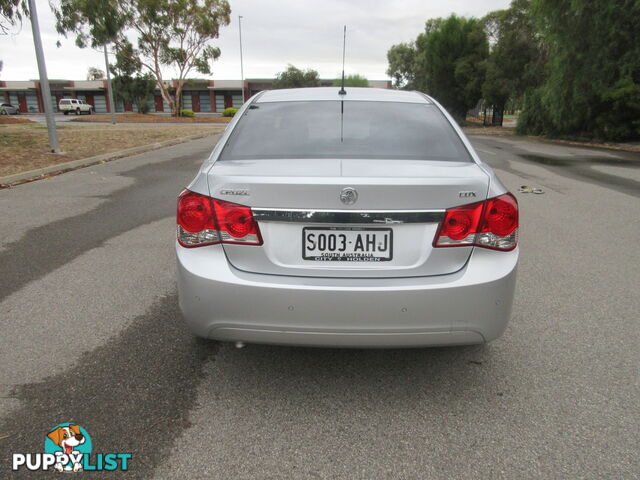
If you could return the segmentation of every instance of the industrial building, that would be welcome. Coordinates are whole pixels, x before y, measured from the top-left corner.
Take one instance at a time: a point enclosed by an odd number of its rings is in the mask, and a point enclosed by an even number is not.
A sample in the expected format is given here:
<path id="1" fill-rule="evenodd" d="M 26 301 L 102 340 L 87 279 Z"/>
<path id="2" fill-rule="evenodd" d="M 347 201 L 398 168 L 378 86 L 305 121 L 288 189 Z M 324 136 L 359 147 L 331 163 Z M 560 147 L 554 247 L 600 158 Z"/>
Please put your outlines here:
<path id="1" fill-rule="evenodd" d="M 222 80 L 188 79 L 183 87 L 183 108 L 199 112 L 220 112 L 229 107 L 239 108 L 243 102 L 243 82 L 239 80 Z M 54 111 L 58 111 L 58 103 L 63 98 L 77 98 L 83 100 L 93 106 L 96 113 L 110 113 L 107 97 L 108 88 L 106 80 L 49 80 L 51 93 L 51 101 Z M 2 101 L 18 107 L 22 113 L 44 113 L 43 98 L 39 80 L 27 81 L 0 81 L 0 92 Z M 246 99 L 262 90 L 272 89 L 273 79 L 245 79 L 244 84 L 244 94 Z M 170 112 L 169 106 L 163 99 L 158 88 L 150 105 L 150 112 Z M 116 112 L 135 111 L 137 106 L 116 100 Z M 369 82 L 370 87 L 391 88 L 391 82 L 386 80 Z M 329 86 L 333 84 L 333 80 L 321 80 L 321 86 Z M 177 86 L 175 79 L 172 86 Z"/>

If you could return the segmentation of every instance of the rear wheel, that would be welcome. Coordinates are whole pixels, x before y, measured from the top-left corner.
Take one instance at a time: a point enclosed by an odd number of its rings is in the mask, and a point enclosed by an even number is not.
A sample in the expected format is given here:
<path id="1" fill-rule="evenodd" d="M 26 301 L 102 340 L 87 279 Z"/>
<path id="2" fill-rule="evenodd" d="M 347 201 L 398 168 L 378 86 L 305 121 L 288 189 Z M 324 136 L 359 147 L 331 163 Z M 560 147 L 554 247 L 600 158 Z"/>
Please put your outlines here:
<path id="1" fill-rule="evenodd" d="M 81 113 L 80 109 L 78 107 L 76 110 L 76 115 L 80 115 Z"/>
<path id="2" fill-rule="evenodd" d="M 0 115 L 8 115 L 8 111 L 7 113 L 6 109 L 2 109 L 1 111 L 0 109 Z"/>
<path id="3" fill-rule="evenodd" d="M 68 115 L 69 112 L 65 110 L 63 113 L 65 116 Z"/>

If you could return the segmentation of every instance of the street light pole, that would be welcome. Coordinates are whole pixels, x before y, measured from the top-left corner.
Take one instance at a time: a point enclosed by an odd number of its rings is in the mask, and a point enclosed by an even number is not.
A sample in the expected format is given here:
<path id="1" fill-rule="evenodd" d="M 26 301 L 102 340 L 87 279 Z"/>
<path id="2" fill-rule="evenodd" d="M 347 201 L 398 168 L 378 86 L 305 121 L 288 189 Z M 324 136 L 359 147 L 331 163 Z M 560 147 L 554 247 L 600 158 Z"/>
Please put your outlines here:
<path id="1" fill-rule="evenodd" d="M 52 106 L 52 101 L 46 68 L 40 33 L 35 0 L 29 0 L 29 4 L 30 16 L 37 62 L 39 71 L 41 90 L 43 98 L 43 106 L 45 111 L 49 142 L 51 152 L 56 153 L 61 153 Z"/>
<path id="2" fill-rule="evenodd" d="M 244 84 L 243 63 L 242 38 L 241 24 L 241 20 L 243 17 L 239 15 L 238 17 L 239 19 L 239 29 L 240 51 L 240 63 L 241 71 L 242 93 L 242 98 L 244 104 L 245 98 L 245 88 Z"/>
<path id="3" fill-rule="evenodd" d="M 104 52 L 106 73 L 107 77 L 108 91 L 108 98 L 111 114 L 112 124 L 116 124 L 116 116 L 114 100 L 112 85 L 109 67 L 107 52 L 107 45 L 105 42 L 104 47 Z"/>

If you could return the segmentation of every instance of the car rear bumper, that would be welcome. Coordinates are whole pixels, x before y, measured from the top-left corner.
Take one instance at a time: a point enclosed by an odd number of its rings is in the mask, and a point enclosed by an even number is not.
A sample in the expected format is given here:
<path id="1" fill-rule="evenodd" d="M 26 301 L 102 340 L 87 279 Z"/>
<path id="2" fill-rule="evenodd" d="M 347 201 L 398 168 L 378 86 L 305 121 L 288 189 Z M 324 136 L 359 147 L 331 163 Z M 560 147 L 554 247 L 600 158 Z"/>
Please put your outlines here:
<path id="1" fill-rule="evenodd" d="M 504 252 L 475 248 L 467 264 L 457 273 L 428 277 L 398 278 L 315 278 L 256 274 L 239 271 L 230 265 L 220 245 L 188 249 L 177 244 L 179 304 L 188 327 L 198 336 L 226 341 L 295 345 L 347 347 L 410 347 L 482 343 L 493 340 L 502 334 L 509 320 L 515 284 L 518 250 Z"/>

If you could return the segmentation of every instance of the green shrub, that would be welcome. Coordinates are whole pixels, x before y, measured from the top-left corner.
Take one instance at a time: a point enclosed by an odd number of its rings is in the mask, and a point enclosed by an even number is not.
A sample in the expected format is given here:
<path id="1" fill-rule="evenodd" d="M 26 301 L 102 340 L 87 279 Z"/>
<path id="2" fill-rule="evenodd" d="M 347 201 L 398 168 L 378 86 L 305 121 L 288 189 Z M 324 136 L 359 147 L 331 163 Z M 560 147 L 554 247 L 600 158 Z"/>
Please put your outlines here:
<path id="1" fill-rule="evenodd" d="M 186 117 L 195 117 L 195 113 L 191 110 L 184 109 L 182 110 L 181 111 L 181 116 Z"/>
<path id="2" fill-rule="evenodd" d="M 222 114 L 225 117 L 233 117 L 236 113 L 238 109 L 230 107 L 224 110 Z"/>
<path id="3" fill-rule="evenodd" d="M 149 113 L 150 109 L 149 103 L 145 100 L 142 100 L 137 106 L 138 113 L 146 114 Z"/>

